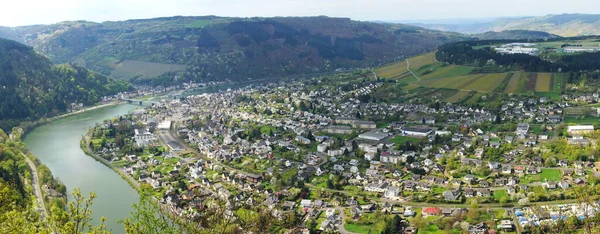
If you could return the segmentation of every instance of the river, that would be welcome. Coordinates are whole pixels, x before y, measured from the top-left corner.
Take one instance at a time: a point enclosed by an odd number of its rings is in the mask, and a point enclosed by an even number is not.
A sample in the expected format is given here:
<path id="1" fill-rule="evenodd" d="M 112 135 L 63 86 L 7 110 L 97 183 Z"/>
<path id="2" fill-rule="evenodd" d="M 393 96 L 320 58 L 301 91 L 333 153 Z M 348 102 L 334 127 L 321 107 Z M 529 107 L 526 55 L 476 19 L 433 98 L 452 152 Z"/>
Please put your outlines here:
<path id="1" fill-rule="evenodd" d="M 104 120 L 123 115 L 136 108 L 141 106 L 122 104 L 121 105 L 109 106 L 96 109 L 53 121 L 35 128 L 26 135 L 24 141 L 32 154 L 39 158 L 41 162 L 49 167 L 55 177 L 59 178 L 67 187 L 69 195 L 75 188 L 79 188 L 86 197 L 93 191 L 97 196 L 92 207 L 93 224 L 98 224 L 102 216 L 107 217 L 107 228 L 116 234 L 124 233 L 123 225 L 117 222 L 129 215 L 132 210 L 132 204 L 137 202 L 139 197 L 136 191 L 123 179 L 111 169 L 88 156 L 80 149 L 80 141 L 89 128 Z"/>
<path id="2" fill-rule="evenodd" d="M 88 156 L 80 148 L 80 141 L 87 132 L 89 128 L 108 119 L 126 114 L 133 109 L 140 108 L 140 105 L 122 104 L 92 110 L 53 121 L 35 128 L 26 135 L 24 141 L 30 151 L 34 155 L 51 170 L 54 176 L 58 178 L 65 184 L 70 195 L 74 188 L 79 188 L 86 197 L 93 191 L 97 196 L 92 207 L 93 212 L 92 216 L 94 224 L 98 224 L 102 216 L 107 218 L 107 228 L 116 234 L 124 233 L 124 226 L 117 222 L 129 216 L 132 209 L 132 204 L 138 201 L 139 195 L 126 181 L 108 167 Z M 222 91 L 230 88 L 235 89 L 251 84 L 256 84 L 261 82 L 206 87 L 188 91 L 176 96 L 187 96 Z M 172 99 L 172 95 L 165 95 L 154 99 Z M 145 101 L 145 105 L 150 103 Z M 68 201 L 72 201 L 70 196 Z"/>

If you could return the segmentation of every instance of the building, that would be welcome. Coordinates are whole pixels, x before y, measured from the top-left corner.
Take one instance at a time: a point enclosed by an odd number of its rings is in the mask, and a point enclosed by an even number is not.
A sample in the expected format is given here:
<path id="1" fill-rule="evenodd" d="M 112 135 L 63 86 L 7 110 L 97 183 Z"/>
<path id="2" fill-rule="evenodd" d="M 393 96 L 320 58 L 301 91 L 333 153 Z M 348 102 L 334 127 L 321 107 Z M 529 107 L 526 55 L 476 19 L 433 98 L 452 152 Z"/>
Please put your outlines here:
<path id="1" fill-rule="evenodd" d="M 171 121 L 166 120 L 164 121 L 160 123 L 159 122 L 158 129 L 161 130 L 170 130 L 171 126 Z"/>
<path id="2" fill-rule="evenodd" d="M 525 54 L 533 56 L 536 56 L 540 54 L 540 50 L 536 48 L 529 48 L 527 47 L 532 47 L 536 45 L 537 44 L 529 43 L 509 43 L 493 49 L 500 54 Z"/>
<path id="3" fill-rule="evenodd" d="M 358 121 L 358 120 L 351 123 L 354 128 L 365 129 L 375 129 L 376 127 L 376 123 L 372 121 Z"/>
<path id="4" fill-rule="evenodd" d="M 430 135 L 433 131 L 431 128 L 423 127 L 404 127 L 402 130 L 402 134 L 405 135 L 420 137 L 425 137 Z"/>
<path id="5" fill-rule="evenodd" d="M 519 123 L 517 127 L 516 133 L 520 135 L 524 135 L 528 134 L 529 128 L 529 124 L 525 123 Z"/>
<path id="6" fill-rule="evenodd" d="M 310 140 L 302 136 L 298 135 L 297 137 L 296 135 L 295 141 L 299 142 L 301 144 L 310 144 L 311 142 Z"/>
<path id="7" fill-rule="evenodd" d="M 147 130 L 146 130 L 142 133 L 140 133 L 139 129 L 134 129 L 134 134 L 135 132 L 134 138 L 136 145 L 140 146 L 144 146 L 149 144 L 153 142 L 151 141 L 154 141 L 154 135 Z"/>
<path id="8" fill-rule="evenodd" d="M 348 126 L 333 125 L 326 128 L 325 127 L 325 132 L 333 134 L 350 134 L 353 132 L 352 128 Z"/>
<path id="9" fill-rule="evenodd" d="M 358 138 L 367 140 L 380 141 L 388 137 L 389 135 L 389 133 L 385 133 L 377 131 L 369 131 L 371 132 L 366 132 L 359 135 Z"/>
<path id="10" fill-rule="evenodd" d="M 572 135 L 575 134 L 581 134 L 590 133 L 594 131 L 594 126 L 592 125 L 578 125 L 574 126 L 568 126 L 568 134 Z"/>
<path id="11" fill-rule="evenodd" d="M 567 46 L 569 47 L 565 47 L 562 49 L 563 53 L 577 53 L 594 52 L 600 52 L 600 47 L 592 47 L 574 46 Z"/>

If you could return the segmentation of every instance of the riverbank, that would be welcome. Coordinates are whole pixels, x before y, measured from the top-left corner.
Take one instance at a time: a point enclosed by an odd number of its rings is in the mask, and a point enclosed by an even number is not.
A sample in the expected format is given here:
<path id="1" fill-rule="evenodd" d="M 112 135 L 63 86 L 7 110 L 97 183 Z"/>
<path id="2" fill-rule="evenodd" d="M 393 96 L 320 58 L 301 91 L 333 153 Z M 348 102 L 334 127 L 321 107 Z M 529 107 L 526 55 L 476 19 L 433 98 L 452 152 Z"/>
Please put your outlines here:
<path id="1" fill-rule="evenodd" d="M 48 118 L 41 118 L 35 121 L 29 121 L 21 122 L 17 127 L 22 129 L 23 131 L 23 137 L 29 132 L 39 126 L 53 121 L 71 116 L 89 111 L 105 107 L 121 104 L 121 102 L 111 102 L 113 103 L 102 104 L 89 107 L 76 111 L 63 114 Z"/>
<path id="2" fill-rule="evenodd" d="M 129 185 L 133 188 L 139 193 L 140 191 L 140 186 L 139 182 L 138 182 L 128 174 L 107 160 L 98 155 L 93 153 L 91 148 L 89 147 L 91 138 L 91 131 L 88 131 L 84 137 L 82 139 L 80 143 L 80 147 L 83 152 L 97 161 L 103 164 L 111 169 L 121 176 L 124 180 L 128 182 Z"/>

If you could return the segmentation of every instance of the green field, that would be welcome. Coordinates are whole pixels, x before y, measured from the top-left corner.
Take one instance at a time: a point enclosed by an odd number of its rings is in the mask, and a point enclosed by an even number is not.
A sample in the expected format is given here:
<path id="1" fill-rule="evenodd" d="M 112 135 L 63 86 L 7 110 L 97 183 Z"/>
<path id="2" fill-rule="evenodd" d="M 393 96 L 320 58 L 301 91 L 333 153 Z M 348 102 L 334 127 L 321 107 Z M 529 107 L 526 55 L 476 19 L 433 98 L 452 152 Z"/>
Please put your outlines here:
<path id="1" fill-rule="evenodd" d="M 559 73 L 555 73 L 554 76 L 552 84 L 552 91 L 555 92 L 562 92 L 564 87 L 564 83 L 563 74 Z"/>
<path id="2" fill-rule="evenodd" d="M 559 181 L 561 178 L 560 174 L 560 170 L 556 169 L 542 169 L 541 174 L 540 172 L 540 177 L 542 180 L 543 181 L 547 180 L 550 181 Z"/>
<path id="3" fill-rule="evenodd" d="M 566 117 L 564 118 L 564 122 L 567 124 L 598 124 L 600 120 L 600 118 L 591 116 L 586 116 L 588 117 Z"/>
<path id="4" fill-rule="evenodd" d="M 503 189 L 501 190 L 497 190 L 493 191 L 493 196 L 496 201 L 500 201 L 500 199 L 504 197 L 508 199 L 511 197 L 508 194 L 507 190 Z"/>
<path id="5" fill-rule="evenodd" d="M 535 92 L 535 95 L 539 97 L 547 97 L 551 99 L 552 100 L 560 100 L 561 98 L 561 94 L 557 92 Z"/>
<path id="6" fill-rule="evenodd" d="M 378 68 L 374 71 L 377 75 L 377 76 L 385 78 L 394 78 L 402 75 L 403 74 L 408 73 L 407 67 L 406 60 L 402 60 L 395 63 L 390 64 L 383 67 Z"/>
<path id="7" fill-rule="evenodd" d="M 110 76 L 117 79 L 129 79 L 134 77 L 149 78 L 153 78 L 161 75 L 168 72 L 175 72 L 184 71 L 186 67 L 185 65 L 169 64 L 165 64 L 149 62 L 138 61 L 130 60 L 126 60 L 122 62 L 115 64 Z"/>
<path id="8" fill-rule="evenodd" d="M 473 68 L 464 66 L 451 65 L 449 66 L 441 67 L 438 69 L 434 71 L 427 74 L 421 76 L 420 79 L 424 80 L 427 79 L 445 78 L 448 77 L 462 76 L 470 74 L 473 70 Z"/>
<path id="9" fill-rule="evenodd" d="M 460 91 L 451 96 L 446 99 L 445 98 L 445 102 L 458 103 L 463 101 L 467 98 L 470 98 L 472 93 L 473 92 L 465 91 Z"/>
<path id="10" fill-rule="evenodd" d="M 422 140 L 423 139 L 410 137 L 404 136 L 397 136 L 390 140 L 391 142 L 396 144 L 397 145 L 403 145 L 407 142 L 418 142 Z"/>
<path id="11" fill-rule="evenodd" d="M 345 225 L 344 223 L 344 228 L 348 231 L 354 233 L 365 233 L 363 234 L 372 233 L 378 233 L 381 231 L 374 225 L 350 223 L 346 223 Z"/>

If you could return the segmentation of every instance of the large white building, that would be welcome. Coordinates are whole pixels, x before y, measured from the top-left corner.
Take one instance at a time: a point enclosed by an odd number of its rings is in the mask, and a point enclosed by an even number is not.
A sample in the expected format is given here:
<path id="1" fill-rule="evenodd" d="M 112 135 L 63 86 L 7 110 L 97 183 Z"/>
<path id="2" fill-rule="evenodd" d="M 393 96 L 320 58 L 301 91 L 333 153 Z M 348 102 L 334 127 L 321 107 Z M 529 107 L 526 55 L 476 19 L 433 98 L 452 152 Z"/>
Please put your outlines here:
<path id="1" fill-rule="evenodd" d="M 566 47 L 561 50 L 565 53 L 574 53 L 593 52 L 600 52 L 600 47 L 583 47 L 569 46 L 571 47 Z"/>
<path id="2" fill-rule="evenodd" d="M 154 141 L 154 135 L 147 130 L 146 130 L 142 133 L 140 133 L 139 129 L 134 129 L 134 134 L 135 132 L 134 139 L 135 141 L 138 146 L 142 146 L 150 144 L 153 140 Z"/>
<path id="3" fill-rule="evenodd" d="M 527 48 L 530 47 L 536 46 L 536 44 L 530 43 L 509 43 L 493 49 L 498 53 L 503 54 L 525 54 L 529 55 L 536 56 L 540 54 L 540 50 L 536 48 Z"/>
<path id="4" fill-rule="evenodd" d="M 592 125 L 577 125 L 575 126 L 568 126 L 568 133 L 571 134 L 580 134 L 589 133 L 594 131 L 594 126 Z"/>

